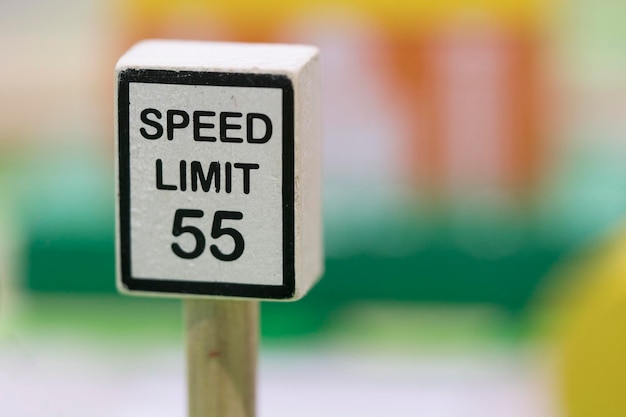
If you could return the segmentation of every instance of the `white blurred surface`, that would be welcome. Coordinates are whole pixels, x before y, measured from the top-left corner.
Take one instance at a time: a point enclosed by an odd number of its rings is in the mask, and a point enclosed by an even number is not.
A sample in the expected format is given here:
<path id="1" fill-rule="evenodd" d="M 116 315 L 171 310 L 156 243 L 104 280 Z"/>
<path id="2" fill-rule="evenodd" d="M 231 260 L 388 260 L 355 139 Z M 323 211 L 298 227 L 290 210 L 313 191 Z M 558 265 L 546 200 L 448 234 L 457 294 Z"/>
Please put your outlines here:
<path id="1" fill-rule="evenodd" d="M 416 355 L 364 352 L 356 354 L 343 350 L 270 349 L 262 353 L 260 358 L 258 408 L 260 417 L 358 416 L 499 417 L 543 417 L 554 416 L 553 394 L 545 370 L 533 355 L 518 351 L 502 351 L 460 354 L 433 353 Z M 0 414 L 4 416 L 122 417 L 141 416 L 185 416 L 184 360 L 182 346 L 148 346 L 144 349 L 135 348 L 128 352 L 113 348 L 80 345 L 67 341 L 27 341 L 9 337 L 0 343 Z"/>

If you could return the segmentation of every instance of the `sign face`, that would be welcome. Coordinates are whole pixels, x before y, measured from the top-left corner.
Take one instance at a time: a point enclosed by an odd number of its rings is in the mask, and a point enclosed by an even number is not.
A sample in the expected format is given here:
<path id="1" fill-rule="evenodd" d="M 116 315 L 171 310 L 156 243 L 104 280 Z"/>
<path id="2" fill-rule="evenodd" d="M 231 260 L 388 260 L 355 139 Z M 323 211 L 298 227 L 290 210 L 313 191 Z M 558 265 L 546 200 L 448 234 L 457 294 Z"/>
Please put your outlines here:
<path id="1" fill-rule="evenodd" d="M 266 74 L 228 73 L 142 69 L 127 69 L 119 74 L 118 95 L 120 232 L 122 285 L 128 290 L 152 292 L 262 298 L 289 298 L 294 292 L 294 100 L 292 83 L 286 76 Z"/>

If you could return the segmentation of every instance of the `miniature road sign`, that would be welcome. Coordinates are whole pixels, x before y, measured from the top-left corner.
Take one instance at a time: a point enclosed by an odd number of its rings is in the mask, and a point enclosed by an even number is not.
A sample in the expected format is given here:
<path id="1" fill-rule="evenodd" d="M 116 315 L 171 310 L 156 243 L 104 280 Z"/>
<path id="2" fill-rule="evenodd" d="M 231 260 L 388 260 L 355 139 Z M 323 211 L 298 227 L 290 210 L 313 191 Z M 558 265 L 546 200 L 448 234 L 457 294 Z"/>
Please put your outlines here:
<path id="1" fill-rule="evenodd" d="M 318 53 L 315 48 L 305 46 L 169 41 L 147 41 L 137 44 L 120 59 L 116 67 L 117 139 L 118 154 L 117 261 L 118 288 L 125 293 L 142 294 L 288 300 L 301 298 L 322 273 L 321 210 L 321 150 Z M 258 301 L 200 300 L 191 298 L 185 301 L 189 417 L 217 417 L 254 416 L 255 385 L 258 326 Z"/>
<path id="2" fill-rule="evenodd" d="M 294 300 L 302 297 L 319 277 L 322 269 L 321 214 L 321 148 L 318 55 L 317 49 L 309 46 L 176 41 L 144 41 L 131 48 L 116 65 L 117 98 L 118 193 L 119 199 L 117 228 L 118 287 L 122 292 L 173 295 L 237 297 L 263 299 Z"/>

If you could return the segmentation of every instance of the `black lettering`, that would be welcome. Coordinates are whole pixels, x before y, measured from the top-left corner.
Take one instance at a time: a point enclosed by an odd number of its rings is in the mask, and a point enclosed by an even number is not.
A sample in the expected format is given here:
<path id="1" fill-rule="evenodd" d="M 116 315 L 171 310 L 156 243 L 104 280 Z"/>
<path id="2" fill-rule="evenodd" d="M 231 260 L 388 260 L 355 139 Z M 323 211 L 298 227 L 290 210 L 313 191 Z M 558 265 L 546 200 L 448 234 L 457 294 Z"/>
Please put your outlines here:
<path id="1" fill-rule="evenodd" d="M 161 119 L 162 115 L 157 109 L 152 108 L 148 108 L 141 111 L 140 116 L 141 121 L 145 124 L 154 128 L 156 133 L 150 133 L 143 127 L 140 128 L 140 132 L 143 137 L 147 139 L 152 140 L 158 139 L 162 136 L 163 132 L 163 127 L 158 121 L 149 119 L 147 115 L 152 115 L 156 116 L 156 119 Z"/>
<path id="2" fill-rule="evenodd" d="M 231 193 L 232 187 L 232 165 L 230 162 L 226 162 L 225 165 L 225 192 L 227 193 Z"/>
<path id="3" fill-rule="evenodd" d="M 229 130 L 238 130 L 242 129 L 242 126 L 238 124 L 231 124 L 227 122 L 227 118 L 241 117 L 243 113 L 235 112 L 221 112 L 220 115 L 220 140 L 223 142 L 242 143 L 244 138 L 232 137 L 227 136 Z"/>
<path id="4" fill-rule="evenodd" d="M 243 219 L 243 214 L 240 212 L 228 211 L 216 211 L 214 215 L 213 223 L 211 231 L 211 237 L 218 239 L 226 234 L 234 240 L 234 247 L 232 253 L 225 253 L 215 244 L 211 245 L 210 250 L 215 258 L 221 261 L 233 261 L 239 258 L 243 253 L 245 246 L 245 242 L 243 237 L 239 231 L 233 228 L 222 226 L 222 220 L 239 220 Z"/>
<path id="5" fill-rule="evenodd" d="M 194 141 L 198 141 L 215 142 L 217 139 L 213 136 L 202 136 L 200 132 L 201 129 L 210 129 L 216 126 L 212 123 L 204 123 L 200 121 L 200 117 L 210 117 L 215 116 L 215 112 L 211 111 L 193 111 L 193 127 Z"/>
<path id="6" fill-rule="evenodd" d="M 250 190 L 250 169 L 257 169 L 260 167 L 259 164 L 251 163 L 235 163 L 234 166 L 236 168 L 242 169 L 243 173 L 243 190 L 245 194 L 249 194 Z"/>
<path id="7" fill-rule="evenodd" d="M 172 251 L 181 258 L 186 259 L 193 259 L 199 257 L 204 251 L 206 244 L 206 240 L 201 230 L 194 226 L 182 224 L 185 217 L 196 218 L 202 218 L 204 214 L 203 210 L 183 209 L 178 209 L 175 213 L 172 234 L 175 236 L 180 236 L 185 233 L 188 233 L 192 235 L 196 242 L 194 249 L 191 251 L 186 251 L 176 242 L 171 244 Z"/>
<path id="8" fill-rule="evenodd" d="M 160 190 L 177 190 L 177 187 L 174 185 L 167 185 L 163 183 L 163 173 L 162 160 L 157 158 L 156 163 L 156 188 Z"/>
<path id="9" fill-rule="evenodd" d="M 187 163 L 185 160 L 181 160 L 180 163 L 179 167 L 180 177 L 180 190 L 182 191 L 186 191 L 186 180 L 187 182 L 186 177 Z"/>
<path id="10" fill-rule="evenodd" d="M 190 165 L 191 177 L 191 189 L 195 192 L 198 188 L 198 179 L 200 181 L 203 191 L 207 192 L 210 190 L 211 182 L 213 182 L 215 191 L 218 194 L 220 190 L 220 162 L 211 162 L 206 177 L 204 174 L 202 164 L 198 161 L 192 161 Z"/>
<path id="11" fill-rule="evenodd" d="M 187 127 L 189 124 L 189 117 L 188 113 L 182 110 L 167 110 L 167 136 L 168 140 L 173 140 L 174 129 L 181 129 Z M 180 122 L 175 122 L 174 119 L 175 115 L 180 117 Z"/>
<path id="12" fill-rule="evenodd" d="M 258 113 L 250 113 L 246 115 L 247 131 L 247 143 L 257 143 L 262 144 L 268 142 L 272 135 L 273 131 L 272 123 L 270 119 L 267 115 Z M 265 133 L 262 137 L 258 138 L 254 138 L 254 120 L 256 119 L 262 121 L 265 125 Z"/>

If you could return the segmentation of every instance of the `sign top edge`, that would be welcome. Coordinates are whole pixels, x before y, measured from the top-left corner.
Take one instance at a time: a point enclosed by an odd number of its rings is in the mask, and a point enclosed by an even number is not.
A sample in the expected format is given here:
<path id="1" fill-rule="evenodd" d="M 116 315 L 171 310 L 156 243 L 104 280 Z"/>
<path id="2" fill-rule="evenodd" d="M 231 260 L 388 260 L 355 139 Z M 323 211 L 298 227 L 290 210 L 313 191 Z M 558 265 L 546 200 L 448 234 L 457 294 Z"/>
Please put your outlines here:
<path id="1" fill-rule="evenodd" d="M 304 45 L 286 44 L 251 43 L 219 42 L 168 40 L 145 40 L 134 45 L 120 58 L 116 65 L 116 72 L 131 68 L 142 68 L 209 71 L 218 72 L 243 72 L 296 73 L 310 61 L 316 59 L 319 53 L 316 47 Z"/>

